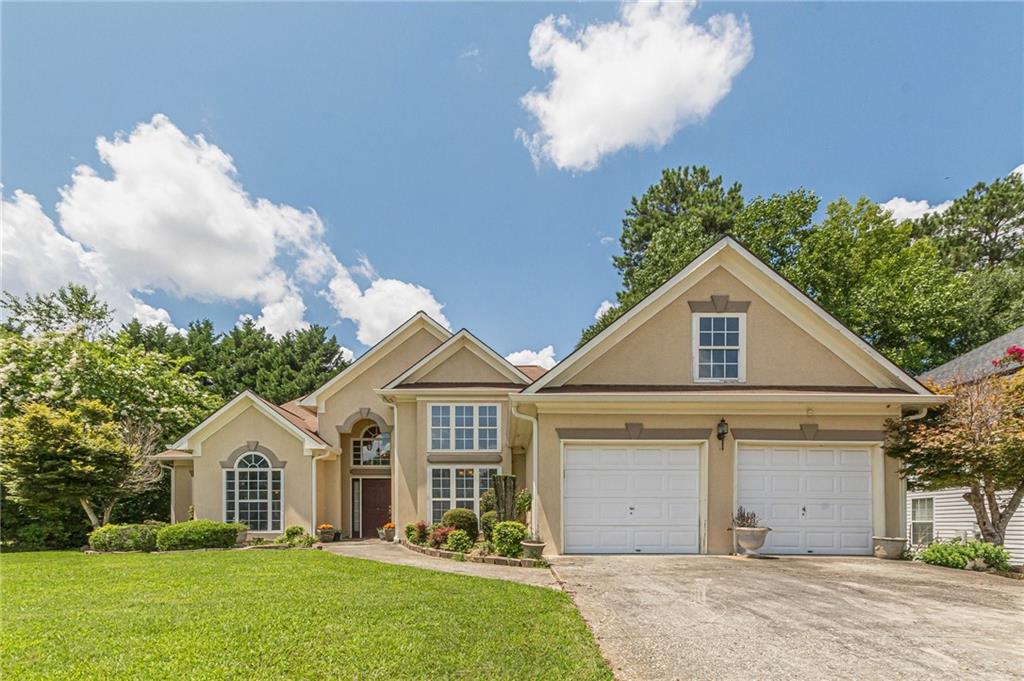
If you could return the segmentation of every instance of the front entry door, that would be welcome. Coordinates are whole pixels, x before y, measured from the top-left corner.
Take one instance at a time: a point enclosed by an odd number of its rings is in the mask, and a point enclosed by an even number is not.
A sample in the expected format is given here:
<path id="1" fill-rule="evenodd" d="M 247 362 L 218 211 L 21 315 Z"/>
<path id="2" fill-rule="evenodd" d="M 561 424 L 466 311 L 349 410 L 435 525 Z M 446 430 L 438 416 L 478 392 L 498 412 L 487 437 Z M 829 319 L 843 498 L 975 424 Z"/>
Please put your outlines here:
<path id="1" fill-rule="evenodd" d="M 391 480 L 387 478 L 362 478 L 361 483 L 361 537 L 375 537 L 378 529 L 390 520 L 389 514 L 390 510 L 390 492 Z"/>

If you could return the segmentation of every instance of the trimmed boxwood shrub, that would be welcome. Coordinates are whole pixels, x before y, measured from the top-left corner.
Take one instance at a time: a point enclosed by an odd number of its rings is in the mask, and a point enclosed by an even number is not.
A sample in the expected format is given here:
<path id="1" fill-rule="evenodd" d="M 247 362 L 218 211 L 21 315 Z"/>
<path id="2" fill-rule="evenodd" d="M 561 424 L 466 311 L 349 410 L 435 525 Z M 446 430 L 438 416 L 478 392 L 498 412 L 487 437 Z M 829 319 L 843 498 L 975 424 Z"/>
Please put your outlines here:
<path id="1" fill-rule="evenodd" d="M 108 524 L 91 532 L 88 539 L 90 547 L 97 551 L 142 551 L 149 552 L 157 550 L 157 533 L 167 524 L 159 522 L 150 522 L 141 524 Z"/>
<path id="2" fill-rule="evenodd" d="M 473 547 L 473 542 L 465 531 L 459 529 L 455 529 L 448 534 L 445 546 L 448 550 L 456 552 L 463 553 L 470 551 Z"/>
<path id="3" fill-rule="evenodd" d="M 479 503 L 479 508 L 482 515 L 490 511 L 496 511 L 496 495 L 493 488 L 489 488 L 480 496 Z"/>
<path id="4" fill-rule="evenodd" d="M 982 560 L 988 567 L 1005 571 L 1009 569 L 1009 561 L 1010 555 L 1006 549 L 1000 546 L 979 540 L 972 540 L 965 543 L 959 538 L 955 538 L 945 541 L 935 542 L 919 552 L 915 558 L 930 564 L 959 569 L 964 569 L 971 561 Z"/>
<path id="5" fill-rule="evenodd" d="M 496 510 L 491 510 L 482 514 L 480 521 L 480 529 L 486 541 L 491 541 L 494 527 L 497 522 L 497 514 Z"/>
<path id="6" fill-rule="evenodd" d="M 157 546 L 161 551 L 213 548 L 230 548 L 236 544 L 238 533 L 246 529 L 245 525 L 238 523 L 227 523 L 210 520 L 194 520 L 165 526 L 159 531 L 156 538 Z"/>
<path id="7" fill-rule="evenodd" d="M 528 530 L 525 525 L 517 521 L 505 521 L 494 525 L 492 539 L 496 552 L 501 556 L 518 558 L 522 553 L 522 541 L 528 537 Z"/>
<path id="8" fill-rule="evenodd" d="M 463 530 L 471 540 L 475 541 L 479 533 L 477 516 L 471 510 L 462 508 L 452 508 L 443 515 L 441 523 L 443 526 L 452 527 Z"/>

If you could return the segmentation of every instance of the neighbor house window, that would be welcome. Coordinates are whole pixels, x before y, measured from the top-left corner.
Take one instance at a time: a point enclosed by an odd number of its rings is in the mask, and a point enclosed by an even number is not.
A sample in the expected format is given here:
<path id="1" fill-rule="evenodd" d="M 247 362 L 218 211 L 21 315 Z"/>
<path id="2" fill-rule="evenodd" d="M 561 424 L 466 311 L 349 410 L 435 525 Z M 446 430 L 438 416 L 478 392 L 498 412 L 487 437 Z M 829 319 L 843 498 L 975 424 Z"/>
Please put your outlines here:
<path id="1" fill-rule="evenodd" d="M 493 404 L 430 404 L 429 409 L 430 418 L 429 445 L 430 451 L 494 451 L 499 449 L 499 425 L 498 406 Z"/>
<path id="2" fill-rule="evenodd" d="M 911 500 L 911 544 L 916 545 L 929 545 L 934 539 L 934 498 L 917 498 Z"/>
<path id="3" fill-rule="evenodd" d="M 453 508 L 467 508 L 479 516 L 479 499 L 481 494 L 491 487 L 494 476 L 500 473 L 500 467 L 477 467 L 451 466 L 451 467 L 430 467 L 430 498 L 429 503 L 431 523 L 440 522 L 445 512 Z"/>
<path id="4" fill-rule="evenodd" d="M 378 426 L 372 425 L 364 430 L 359 437 L 352 440 L 353 466 L 390 466 L 390 433 L 382 432 Z"/>
<path id="5" fill-rule="evenodd" d="M 694 316 L 694 377 L 700 381 L 741 381 L 745 379 L 745 314 L 705 314 Z"/>
<path id="6" fill-rule="evenodd" d="M 283 469 L 271 467 L 269 459 L 258 452 L 249 452 L 239 457 L 234 467 L 225 471 L 225 521 L 230 522 L 239 522 L 245 524 L 252 532 L 279 532 L 282 528 Z"/>

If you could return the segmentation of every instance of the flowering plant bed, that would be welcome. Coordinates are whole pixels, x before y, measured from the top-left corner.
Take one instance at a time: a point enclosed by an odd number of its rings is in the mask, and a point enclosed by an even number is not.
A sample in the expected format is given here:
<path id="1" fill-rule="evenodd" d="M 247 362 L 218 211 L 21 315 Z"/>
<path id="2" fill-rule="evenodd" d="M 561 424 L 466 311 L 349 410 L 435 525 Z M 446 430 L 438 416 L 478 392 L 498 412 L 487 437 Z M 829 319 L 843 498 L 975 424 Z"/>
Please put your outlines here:
<path id="1" fill-rule="evenodd" d="M 549 564 L 543 559 L 512 558 L 495 555 L 481 555 L 467 554 L 413 544 L 402 538 L 401 544 L 411 551 L 430 556 L 454 560 L 461 560 L 479 563 L 484 563 L 517 567 L 545 567 Z"/>

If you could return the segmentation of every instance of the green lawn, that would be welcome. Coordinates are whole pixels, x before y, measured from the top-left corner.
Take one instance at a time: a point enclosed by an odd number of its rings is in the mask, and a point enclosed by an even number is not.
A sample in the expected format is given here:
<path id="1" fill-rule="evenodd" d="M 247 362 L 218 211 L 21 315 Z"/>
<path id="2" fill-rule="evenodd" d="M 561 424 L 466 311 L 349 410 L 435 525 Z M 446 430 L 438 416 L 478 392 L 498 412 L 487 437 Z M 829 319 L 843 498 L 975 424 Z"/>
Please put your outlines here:
<path id="1" fill-rule="evenodd" d="M 68 552 L 9 554 L 0 556 L 0 677 L 7 679 L 45 678 L 231 678 L 254 679 L 307 678 L 612 678 L 589 631 L 566 594 L 548 589 L 340 557 L 316 551 L 220 551 L 155 554 L 88 555 Z"/>

